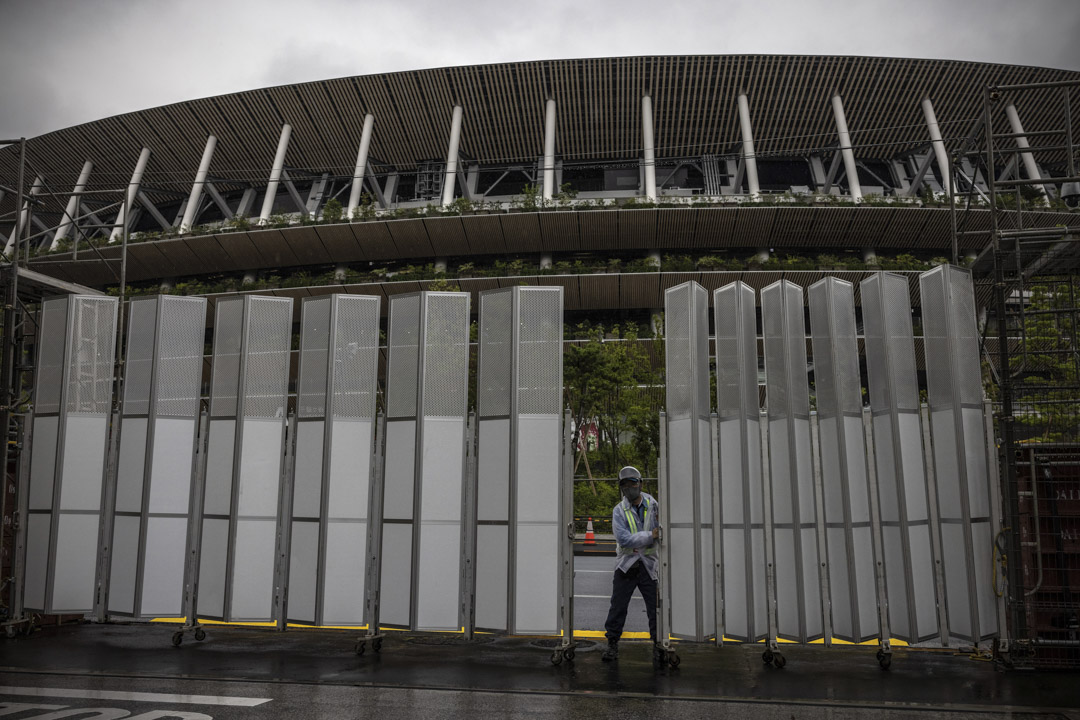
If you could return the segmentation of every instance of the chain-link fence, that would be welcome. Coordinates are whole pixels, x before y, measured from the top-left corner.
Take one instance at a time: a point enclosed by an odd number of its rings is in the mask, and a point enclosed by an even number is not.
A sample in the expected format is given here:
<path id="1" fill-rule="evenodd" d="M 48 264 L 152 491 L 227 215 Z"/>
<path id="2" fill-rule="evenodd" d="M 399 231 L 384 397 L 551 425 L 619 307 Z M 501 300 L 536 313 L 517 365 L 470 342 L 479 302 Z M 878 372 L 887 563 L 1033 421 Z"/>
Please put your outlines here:
<path id="1" fill-rule="evenodd" d="M 1042 667 L 1080 667 L 1080 358 L 1077 341 L 1080 288 L 1080 277 L 1074 274 L 1046 275 L 1020 273 L 1005 302 L 1009 373 L 998 373 L 999 387 L 1010 394 L 1012 433 L 1002 433 L 1001 460 L 1007 500 L 1013 503 L 1014 513 L 1011 526 L 1014 567 L 1005 566 L 998 583 L 1008 594 L 1012 620 L 1010 658 L 1016 665 Z M 1008 545 L 1002 537 L 997 549 L 1005 554 Z M 1032 256 L 1034 251 L 1015 251 Z"/>

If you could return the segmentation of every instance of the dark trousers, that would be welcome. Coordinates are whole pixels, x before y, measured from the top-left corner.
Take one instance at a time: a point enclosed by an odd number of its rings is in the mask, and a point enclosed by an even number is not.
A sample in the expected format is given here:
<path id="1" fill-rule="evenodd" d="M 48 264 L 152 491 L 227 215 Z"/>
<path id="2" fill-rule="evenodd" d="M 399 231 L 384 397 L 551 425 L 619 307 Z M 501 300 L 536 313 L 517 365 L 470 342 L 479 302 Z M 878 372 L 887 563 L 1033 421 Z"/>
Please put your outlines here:
<path id="1" fill-rule="evenodd" d="M 635 588 L 638 589 L 645 602 L 651 637 L 655 642 L 656 634 L 656 583 L 639 560 L 626 572 L 617 569 L 614 573 L 610 608 L 605 625 L 606 636 L 609 643 L 616 643 L 621 637 L 627 614 L 628 607 Z"/>

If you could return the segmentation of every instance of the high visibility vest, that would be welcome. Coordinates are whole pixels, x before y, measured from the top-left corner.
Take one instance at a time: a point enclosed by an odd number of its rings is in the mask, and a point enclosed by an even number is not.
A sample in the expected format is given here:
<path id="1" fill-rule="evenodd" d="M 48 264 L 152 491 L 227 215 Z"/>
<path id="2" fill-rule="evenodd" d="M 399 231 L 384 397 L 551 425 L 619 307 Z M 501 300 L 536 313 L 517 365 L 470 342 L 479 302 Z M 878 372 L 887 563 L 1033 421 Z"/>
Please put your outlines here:
<path id="1" fill-rule="evenodd" d="M 624 514 L 627 520 L 631 534 L 638 532 L 635 513 L 632 511 L 629 501 L 623 504 Z M 648 501 L 643 499 L 646 504 L 643 519 L 643 524 L 646 529 L 648 528 L 648 518 L 649 506 Z M 628 549 L 621 546 L 617 546 L 617 554 L 621 555 L 633 553 L 634 549 Z M 650 556 L 655 553 L 655 547 L 651 546 L 644 549 L 643 555 Z"/>

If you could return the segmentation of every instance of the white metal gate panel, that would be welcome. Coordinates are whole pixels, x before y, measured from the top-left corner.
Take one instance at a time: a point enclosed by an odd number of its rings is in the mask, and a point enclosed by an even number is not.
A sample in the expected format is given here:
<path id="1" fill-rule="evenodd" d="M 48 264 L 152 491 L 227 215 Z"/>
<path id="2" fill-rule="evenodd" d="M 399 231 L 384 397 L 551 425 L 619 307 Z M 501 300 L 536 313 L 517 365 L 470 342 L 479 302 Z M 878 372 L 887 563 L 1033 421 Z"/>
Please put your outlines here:
<path id="1" fill-rule="evenodd" d="M 665 534 L 670 571 L 665 577 L 665 597 L 670 599 L 671 633 L 675 637 L 703 641 L 715 635 L 715 603 L 711 433 L 708 319 L 708 294 L 704 288 L 691 281 L 665 291 L 665 317 L 667 437 L 667 488 L 662 488 L 661 513 L 667 520 Z"/>
<path id="2" fill-rule="evenodd" d="M 800 287 L 788 281 L 779 281 L 764 288 L 761 293 L 767 387 L 769 483 L 776 584 L 777 634 L 783 638 L 806 642 L 823 634 L 823 612 L 819 572 L 818 531 L 809 421 L 809 403 L 803 293 Z"/>
<path id="3" fill-rule="evenodd" d="M 210 399 L 209 443 L 206 468 L 199 575 L 199 616 L 233 622 L 248 621 L 268 622 L 274 619 L 275 569 L 279 531 L 279 514 L 292 322 L 292 299 L 246 296 L 218 300 L 215 315 L 214 357 Z"/>
<path id="4" fill-rule="evenodd" d="M 381 622 L 415 630 L 461 630 L 461 612 L 465 454 L 469 327 L 469 293 L 424 292 L 394 297 L 390 301 L 387 397 L 387 427 L 381 573 Z"/>
<path id="5" fill-rule="evenodd" d="M 478 450 L 476 627 L 519 634 L 558 634 L 559 624 L 560 517 L 562 357 L 562 288 L 513 288 L 483 292 L 480 296 L 478 387 L 479 446 Z"/>
<path id="6" fill-rule="evenodd" d="M 723 635 L 736 640 L 754 642 L 766 637 L 767 628 L 765 540 L 761 456 L 755 294 L 751 287 L 741 282 L 734 282 L 714 291 L 714 313 L 716 333 L 716 376 L 718 420 L 719 503 L 722 557 Z"/>
<path id="7" fill-rule="evenodd" d="M 116 298 L 72 295 L 43 301 L 40 316 L 34 398 L 34 415 L 28 504 L 24 601 L 26 609 L 47 614 L 85 613 L 93 610 L 104 485 L 106 442 L 113 391 L 117 309 Z"/>
<path id="8" fill-rule="evenodd" d="M 892 636 L 910 642 L 929 640 L 939 636 L 934 554 L 931 541 L 928 487 L 926 473 L 908 279 L 897 274 L 877 273 L 860 283 L 865 342 L 865 349 L 874 441 L 875 466 L 882 531 L 882 546 L 889 627 Z"/>
<path id="9" fill-rule="evenodd" d="M 930 413 L 943 559 L 948 630 L 955 637 L 976 641 L 995 636 L 998 632 L 997 607 L 992 578 L 992 549 L 995 539 L 988 458 L 983 411 L 983 398 L 974 294 L 969 270 L 943 265 L 921 274 L 920 283 Z"/>
<path id="10" fill-rule="evenodd" d="M 852 642 L 861 642 L 878 635 L 878 605 L 875 570 L 875 539 L 871 524 L 870 495 L 863 413 L 862 388 L 856 334 L 853 284 L 834 277 L 826 277 L 808 288 L 817 407 L 818 439 L 821 469 L 827 564 L 831 604 L 831 625 L 833 637 Z"/>
<path id="11" fill-rule="evenodd" d="M 123 396 L 120 450 L 116 471 L 116 490 L 108 604 L 108 614 L 141 617 L 182 617 L 188 530 L 205 339 L 206 299 L 162 295 L 130 301 Z"/>
<path id="12" fill-rule="evenodd" d="M 288 617 L 293 623 L 358 627 L 364 623 L 368 536 L 377 382 L 380 301 L 379 297 L 339 294 L 305 299 L 302 306 L 300 358 L 297 391 L 297 439 L 293 468 L 294 477 L 289 562 Z"/>

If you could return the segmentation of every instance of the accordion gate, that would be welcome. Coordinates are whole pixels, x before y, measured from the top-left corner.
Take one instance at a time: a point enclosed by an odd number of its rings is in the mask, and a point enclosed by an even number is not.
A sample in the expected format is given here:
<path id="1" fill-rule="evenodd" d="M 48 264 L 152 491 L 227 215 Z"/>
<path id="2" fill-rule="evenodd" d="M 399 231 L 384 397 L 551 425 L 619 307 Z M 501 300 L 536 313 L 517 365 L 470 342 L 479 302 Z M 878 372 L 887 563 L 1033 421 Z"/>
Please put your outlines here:
<path id="1" fill-rule="evenodd" d="M 783 279 L 761 290 L 761 323 L 767 404 L 759 411 L 755 291 L 739 281 L 714 291 L 717 413 L 713 443 L 702 440 L 702 394 L 708 390 L 707 353 L 700 341 L 704 289 L 692 282 L 666 291 L 667 408 L 661 461 L 667 476 L 668 550 L 673 581 L 669 587 L 673 636 L 706 640 L 716 616 L 716 640 L 769 641 L 770 656 L 777 639 L 861 642 L 876 638 L 886 653 L 893 637 L 913 643 L 937 638 L 977 641 L 999 636 L 1002 610 L 991 581 L 992 542 L 999 530 L 1000 498 L 993 466 L 988 408 L 982 398 L 973 289 L 968 271 L 944 265 L 920 276 L 930 413 L 920 414 L 908 280 L 884 272 L 861 282 L 869 396 L 865 402 L 858 355 L 854 286 L 829 277 L 808 288 L 808 312 L 802 288 Z M 709 531 L 711 485 L 701 482 L 715 462 L 719 538 L 715 568 L 709 561 L 711 544 L 695 534 Z M 677 581 L 679 565 L 695 568 L 696 578 Z M 807 364 L 807 318 L 813 350 L 813 366 Z M 714 601 L 708 591 L 716 572 L 719 591 Z M 813 372 L 816 409 L 811 407 L 809 373 Z"/>
<path id="2" fill-rule="evenodd" d="M 193 449 L 197 434 L 207 302 L 203 299 L 161 296 L 131 301 L 129 308 L 128 338 L 109 578 L 108 614 L 143 618 L 182 617 L 192 491 L 195 466 Z"/>
<path id="3" fill-rule="evenodd" d="M 558 635 L 560 594 L 559 577 L 560 534 L 559 483 L 561 476 L 562 420 L 560 410 L 562 391 L 562 288 L 533 288 L 517 287 L 483 292 L 480 296 L 477 412 L 478 420 L 476 596 L 475 621 L 478 628 L 522 634 Z"/>
<path id="4" fill-rule="evenodd" d="M 462 602 L 463 586 L 465 463 L 470 297 L 468 293 L 423 292 L 392 297 L 389 310 L 385 489 L 383 499 L 381 591 L 381 617 L 385 624 L 417 630 L 459 631 L 463 622 Z"/>
<path id="5" fill-rule="evenodd" d="M 252 296 L 217 301 L 210 403 L 209 440 L 206 463 L 199 578 L 199 613 L 203 617 L 228 621 L 268 622 L 275 619 L 275 587 L 284 447 L 292 309 L 292 300 Z"/>
<path id="6" fill-rule="evenodd" d="M 300 362 L 298 374 L 296 440 L 294 453 L 288 584 L 288 617 L 291 622 L 316 625 L 361 626 L 366 620 L 363 613 L 368 571 L 367 564 L 375 433 L 380 314 L 380 301 L 378 297 L 339 295 L 305 299 L 302 306 Z"/>
<path id="7" fill-rule="evenodd" d="M 360 626 L 374 600 L 387 624 L 417 630 L 489 629 L 509 633 L 559 634 L 567 604 L 560 487 L 563 448 L 560 288 L 515 288 L 482 293 L 480 303 L 476 458 L 469 454 L 467 422 L 469 295 L 428 292 L 393 297 L 389 310 L 385 433 L 377 438 L 379 299 L 338 295 L 306 300 L 302 311 L 295 450 L 285 446 L 292 300 L 254 296 L 218 299 L 205 453 L 195 452 L 206 301 L 162 296 L 132 301 L 114 478 L 107 475 L 106 451 L 112 393 L 117 303 L 110 298 L 79 296 L 46 300 L 42 306 L 28 496 L 19 500 L 26 515 L 24 603 L 38 613 L 91 612 L 97 588 L 105 587 L 109 615 L 177 618 L 188 612 L 185 565 L 198 568 L 199 615 L 229 621 L 283 621 L 282 606 L 294 623 Z M 920 276 L 930 409 L 920 413 L 908 282 L 885 272 L 860 283 L 869 403 L 859 371 L 853 285 L 831 277 L 808 288 L 816 413 L 811 409 L 804 289 L 782 280 L 760 291 L 767 406 L 758 407 L 759 360 L 755 290 L 740 282 L 715 290 L 717 416 L 710 415 L 708 294 L 692 281 L 666 291 L 667 407 L 663 429 L 661 506 L 666 524 L 666 591 L 672 636 L 690 640 L 846 640 L 982 640 L 1000 635 L 1001 609 L 989 576 L 1000 505 L 980 381 L 974 297 L 968 272 L 943 266 Z"/>
<path id="8" fill-rule="evenodd" d="M 26 500 L 26 516 L 24 606 L 28 609 L 46 614 L 87 613 L 94 609 L 99 538 L 105 486 L 105 448 L 111 410 L 118 304 L 116 299 L 75 295 L 42 302 L 35 389 L 29 490 Z"/>

